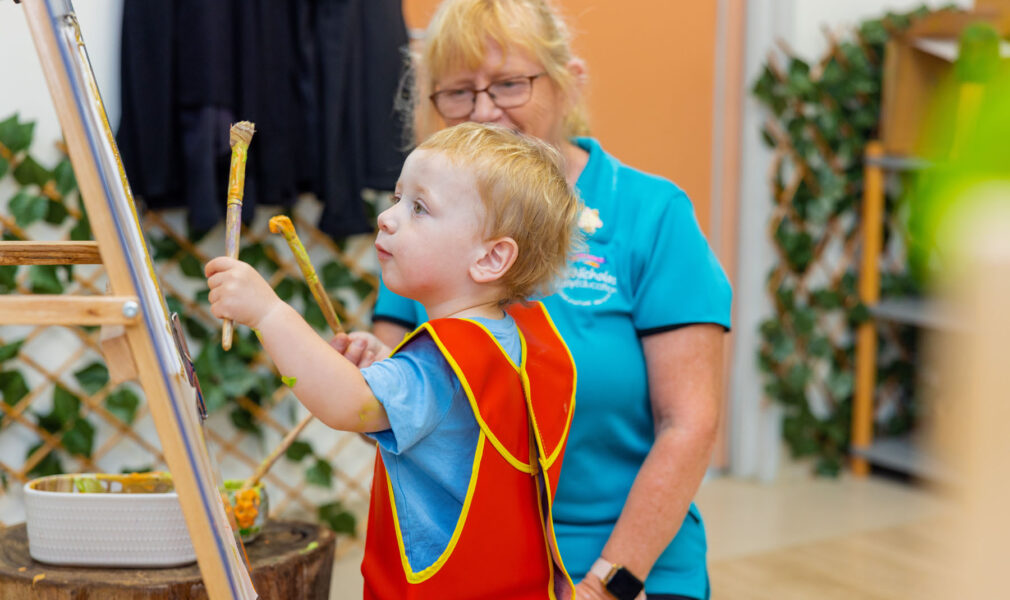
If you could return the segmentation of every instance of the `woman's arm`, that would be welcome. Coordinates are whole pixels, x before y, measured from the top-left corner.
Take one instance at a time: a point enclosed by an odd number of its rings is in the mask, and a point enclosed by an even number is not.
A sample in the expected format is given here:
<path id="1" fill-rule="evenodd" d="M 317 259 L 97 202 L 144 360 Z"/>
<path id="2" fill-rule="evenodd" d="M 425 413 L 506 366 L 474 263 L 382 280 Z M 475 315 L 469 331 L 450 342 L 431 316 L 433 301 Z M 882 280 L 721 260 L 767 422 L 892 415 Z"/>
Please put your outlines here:
<path id="1" fill-rule="evenodd" d="M 699 324 L 648 336 L 642 339 L 656 431 L 656 439 L 637 476 L 615 527 L 601 554 L 608 561 L 621 564 L 644 581 L 654 563 L 676 535 L 708 467 L 718 425 L 722 382 L 723 327 L 712 324 Z M 609 598 L 598 579 L 590 573 L 578 587 L 579 595 L 588 598 Z"/>

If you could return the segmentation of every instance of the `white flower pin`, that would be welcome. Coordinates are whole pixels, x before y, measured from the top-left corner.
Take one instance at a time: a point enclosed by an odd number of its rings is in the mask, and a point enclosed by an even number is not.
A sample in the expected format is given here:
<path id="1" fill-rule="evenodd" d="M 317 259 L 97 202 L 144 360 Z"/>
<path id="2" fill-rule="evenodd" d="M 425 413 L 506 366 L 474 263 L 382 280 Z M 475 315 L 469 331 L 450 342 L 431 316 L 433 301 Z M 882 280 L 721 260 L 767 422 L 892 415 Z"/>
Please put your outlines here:
<path id="1" fill-rule="evenodd" d="M 599 217 L 599 213 L 598 209 L 591 209 L 587 207 L 584 207 L 579 216 L 578 223 L 578 227 L 583 231 L 590 235 L 594 234 L 599 228 L 603 226 L 603 222 Z"/>

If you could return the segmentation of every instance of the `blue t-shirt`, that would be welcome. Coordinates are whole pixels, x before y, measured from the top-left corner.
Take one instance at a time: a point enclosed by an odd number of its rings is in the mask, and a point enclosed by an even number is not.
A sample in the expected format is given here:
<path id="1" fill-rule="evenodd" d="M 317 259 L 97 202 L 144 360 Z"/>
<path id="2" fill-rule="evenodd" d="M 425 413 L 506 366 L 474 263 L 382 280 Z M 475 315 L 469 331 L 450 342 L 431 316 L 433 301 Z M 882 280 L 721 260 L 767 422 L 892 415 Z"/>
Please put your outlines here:
<path id="1" fill-rule="evenodd" d="M 575 581 L 582 579 L 602 550 L 623 507 L 634 480 L 654 441 L 654 428 L 641 337 L 691 324 L 712 323 L 730 327 L 731 288 L 724 272 L 701 231 L 688 196 L 671 181 L 627 167 L 605 152 L 594 139 L 580 138 L 573 141 L 589 152 L 589 160 L 575 185 L 589 212 L 580 222 L 599 227 L 587 237 L 588 250 L 578 256 L 556 293 L 543 300 L 574 358 L 578 374 L 576 406 L 553 510 L 555 531 L 565 565 Z M 646 593 L 709 597 L 705 531 L 698 509 L 693 503 L 676 537 L 658 559 L 646 581 Z M 412 328 L 427 319 L 422 306 L 381 288 L 374 316 Z"/>
<path id="2" fill-rule="evenodd" d="M 404 545 L 411 569 L 416 573 L 433 564 L 447 547 L 457 523 L 466 497 L 480 429 L 457 376 L 429 335 L 419 335 L 391 357 L 364 368 L 361 372 L 376 398 L 385 409 L 391 429 L 366 434 L 376 440 L 390 481 Z M 508 315 L 501 319 L 472 318 L 492 333 L 515 365 L 521 364 L 521 344 L 514 318 Z"/>

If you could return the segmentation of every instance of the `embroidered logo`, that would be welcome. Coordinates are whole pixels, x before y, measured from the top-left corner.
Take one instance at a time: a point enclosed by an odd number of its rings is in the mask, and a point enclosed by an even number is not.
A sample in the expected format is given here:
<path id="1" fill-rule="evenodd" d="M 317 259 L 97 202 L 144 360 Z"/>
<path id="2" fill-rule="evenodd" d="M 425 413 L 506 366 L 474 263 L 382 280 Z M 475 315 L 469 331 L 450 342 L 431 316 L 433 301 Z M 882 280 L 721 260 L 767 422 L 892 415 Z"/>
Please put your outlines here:
<path id="1" fill-rule="evenodd" d="M 617 290 L 617 279 L 610 271 L 605 258 L 584 253 L 575 254 L 575 262 L 568 268 L 567 279 L 559 286 L 558 295 L 569 303 L 578 306 L 595 306 L 605 303 Z"/>
<path id="2" fill-rule="evenodd" d="M 591 209 L 585 206 L 578 217 L 578 227 L 588 235 L 593 235 L 599 228 L 603 226 L 603 222 L 600 218 L 598 209 Z"/>

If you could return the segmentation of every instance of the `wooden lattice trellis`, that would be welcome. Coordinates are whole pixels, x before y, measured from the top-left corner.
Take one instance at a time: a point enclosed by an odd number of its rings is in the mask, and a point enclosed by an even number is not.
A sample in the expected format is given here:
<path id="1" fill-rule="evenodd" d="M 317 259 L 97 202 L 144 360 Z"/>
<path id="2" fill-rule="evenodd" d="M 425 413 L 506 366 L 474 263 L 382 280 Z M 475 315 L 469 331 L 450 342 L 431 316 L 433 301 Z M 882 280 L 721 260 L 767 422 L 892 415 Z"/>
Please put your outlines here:
<path id="1" fill-rule="evenodd" d="M 0 335 L 0 478 L 0 524 L 23 520 L 20 486 L 32 477 L 49 472 L 117 472 L 125 470 L 166 468 L 156 433 L 139 388 L 130 382 L 115 387 L 104 368 L 97 327 L 1 326 Z M 362 522 L 367 505 L 374 450 L 356 435 L 333 431 L 316 421 L 303 432 L 288 459 L 282 459 L 265 478 L 272 515 L 325 520 L 348 526 L 347 508 Z M 250 333 L 240 328 L 233 353 L 240 353 L 242 362 L 231 362 L 261 375 L 247 393 L 219 399 L 219 408 L 206 423 L 207 440 L 225 478 L 246 478 L 304 413 Z M 223 252 L 223 225 L 194 242 L 186 238 L 184 211 L 147 212 L 142 219 L 163 294 L 184 319 L 194 356 L 210 343 L 219 351 L 220 322 L 209 313 L 200 267 L 210 258 Z M 47 171 L 27 155 L 27 147 L 11 149 L 2 143 L 4 124 L 0 126 L 0 177 L 10 170 L 21 187 L 13 197 L 45 198 L 34 213 L 23 202 L 0 212 L 5 240 L 80 238 L 85 229 L 68 163 Z M 370 236 L 351 237 L 338 244 L 314 226 L 320 208 L 314 199 L 302 198 L 290 215 L 314 263 L 319 266 L 340 316 L 349 329 L 367 329 L 378 289 Z M 267 220 L 278 211 L 264 208 L 243 232 L 242 243 L 273 285 L 287 288 L 286 299 L 306 314 L 315 308 L 283 238 L 268 233 Z M 0 268 L 0 292 L 41 293 L 103 294 L 106 280 L 101 266 Z M 62 217 L 45 220 L 43 206 Z M 31 178 L 18 168 L 26 164 L 35 172 Z M 215 374 L 203 372 L 197 371 L 203 382 Z M 372 195 L 370 202 L 383 202 L 382 195 Z M 214 333 L 202 340 L 194 332 Z M 341 554 L 354 546 L 342 544 Z M 306 470 L 305 456 L 313 461 Z M 22 228 L 18 219 L 31 222 Z"/>
<path id="2" fill-rule="evenodd" d="M 763 128 L 766 143 L 775 150 L 770 176 L 774 205 L 767 229 L 779 259 L 766 280 L 776 316 L 763 322 L 759 363 L 766 379 L 765 395 L 785 406 L 784 436 L 795 456 L 816 456 L 818 473 L 837 474 L 848 451 L 854 376 L 853 327 L 870 316 L 860 301 L 856 289 L 856 270 L 861 237 L 859 211 L 863 180 L 862 159 L 864 145 L 878 134 L 883 46 L 889 37 L 907 26 L 916 13 L 864 22 L 850 39 L 840 39 L 827 30 L 828 51 L 812 68 L 784 44 L 780 44 L 786 66 L 773 54 L 752 91 L 772 111 Z M 887 323 L 879 329 L 881 336 L 878 376 L 879 419 L 889 429 L 908 429 L 915 415 L 913 402 L 915 335 L 909 328 Z M 883 295 L 915 292 L 907 267 L 896 190 L 891 189 L 885 211 L 885 245 L 881 267 Z"/>

